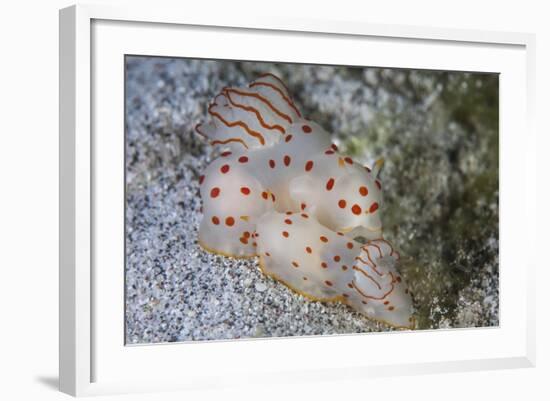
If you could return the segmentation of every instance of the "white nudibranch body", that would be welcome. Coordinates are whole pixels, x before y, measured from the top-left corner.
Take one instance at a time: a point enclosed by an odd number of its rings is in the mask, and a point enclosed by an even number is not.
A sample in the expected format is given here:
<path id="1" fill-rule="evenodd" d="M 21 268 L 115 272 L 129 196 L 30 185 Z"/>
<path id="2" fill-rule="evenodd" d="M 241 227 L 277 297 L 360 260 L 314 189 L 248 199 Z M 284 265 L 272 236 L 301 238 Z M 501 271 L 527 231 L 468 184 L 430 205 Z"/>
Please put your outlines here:
<path id="1" fill-rule="evenodd" d="M 294 290 L 313 300 L 344 302 L 370 318 L 403 328 L 411 326 L 411 299 L 403 280 L 394 267 L 399 260 L 399 255 L 387 240 L 381 239 L 371 240 L 364 244 L 355 241 L 342 233 L 334 232 L 312 218 L 306 213 L 287 213 L 283 214 L 273 211 L 263 215 L 257 222 L 258 251 L 263 272 L 279 280 Z"/>
<path id="2" fill-rule="evenodd" d="M 303 295 L 315 300 L 344 302 L 368 317 L 396 327 L 413 328 L 412 301 L 403 279 L 397 270 L 399 255 L 383 237 L 380 210 L 382 202 L 382 187 L 378 175 L 382 163 L 376 162 L 372 170 L 340 154 L 326 131 L 316 123 L 303 118 L 282 81 L 273 75 L 264 74 L 244 88 L 224 88 L 208 108 L 210 121 L 197 125 L 196 131 L 215 145 L 226 149 L 210 164 L 199 180 L 204 216 L 199 229 L 199 243 L 206 250 L 227 256 L 238 257 L 260 256 L 262 271 Z M 363 237 L 365 244 L 355 241 L 356 237 Z"/>

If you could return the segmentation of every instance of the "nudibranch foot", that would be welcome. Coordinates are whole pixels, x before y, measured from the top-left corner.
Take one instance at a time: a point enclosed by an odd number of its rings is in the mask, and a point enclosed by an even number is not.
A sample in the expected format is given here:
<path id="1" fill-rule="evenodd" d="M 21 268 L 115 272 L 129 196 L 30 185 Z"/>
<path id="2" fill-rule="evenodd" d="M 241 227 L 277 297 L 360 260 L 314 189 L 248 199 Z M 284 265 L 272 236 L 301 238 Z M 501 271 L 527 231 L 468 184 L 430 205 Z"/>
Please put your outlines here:
<path id="1" fill-rule="evenodd" d="M 209 253 L 216 255 L 237 259 L 250 259 L 255 258 L 259 255 L 255 254 L 234 254 L 222 251 L 217 249 L 211 248 L 207 246 L 199 240 L 198 243 L 203 250 Z"/>
<path id="2" fill-rule="evenodd" d="M 298 294 L 311 301 L 318 302 L 343 302 L 344 300 L 342 297 L 338 296 L 331 297 L 319 296 L 314 295 L 310 292 L 306 292 L 299 288 L 292 285 L 279 276 L 274 273 L 269 271 L 266 267 L 266 263 L 265 261 L 266 257 L 259 255 L 259 266 L 262 273 L 271 278 L 279 282 L 287 287 L 294 292 Z"/>

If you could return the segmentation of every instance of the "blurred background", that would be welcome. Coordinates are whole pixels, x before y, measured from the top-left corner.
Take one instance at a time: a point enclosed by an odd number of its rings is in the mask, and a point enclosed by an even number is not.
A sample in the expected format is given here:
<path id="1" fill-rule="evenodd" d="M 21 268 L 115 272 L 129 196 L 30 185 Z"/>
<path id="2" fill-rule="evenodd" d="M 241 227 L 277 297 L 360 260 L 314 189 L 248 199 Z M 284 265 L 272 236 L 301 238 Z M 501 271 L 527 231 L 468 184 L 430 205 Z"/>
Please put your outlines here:
<path id="1" fill-rule="evenodd" d="M 239 261 L 204 253 L 195 241 L 200 216 L 197 178 L 212 159 L 214 150 L 192 131 L 195 124 L 204 119 L 208 103 L 223 86 L 242 86 L 266 71 L 276 74 L 286 83 L 305 117 L 316 121 L 330 133 L 341 151 L 370 166 L 378 157 L 386 160 L 381 176 L 384 187 L 383 223 L 385 237 L 396 245 L 403 256 L 401 270 L 414 295 L 416 315 L 420 329 L 497 326 L 499 322 L 498 231 L 499 146 L 498 139 L 498 78 L 496 74 L 438 71 L 159 58 L 131 56 L 126 58 L 126 252 L 126 312 L 127 342 L 134 343 L 296 335 L 337 334 L 389 330 L 386 326 L 371 322 L 343 305 L 313 303 L 259 273 L 256 261 Z"/>

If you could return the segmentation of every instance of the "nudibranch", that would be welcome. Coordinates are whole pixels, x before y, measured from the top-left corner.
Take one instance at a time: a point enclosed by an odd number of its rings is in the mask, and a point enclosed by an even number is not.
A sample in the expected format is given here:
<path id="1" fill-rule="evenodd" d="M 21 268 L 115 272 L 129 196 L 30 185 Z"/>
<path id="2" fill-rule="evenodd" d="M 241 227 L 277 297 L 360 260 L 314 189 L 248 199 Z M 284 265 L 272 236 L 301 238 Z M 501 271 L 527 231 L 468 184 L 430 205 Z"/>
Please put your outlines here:
<path id="1" fill-rule="evenodd" d="M 402 278 L 394 267 L 399 260 L 399 253 L 395 251 L 390 243 L 382 238 L 368 241 L 364 244 L 353 240 L 340 232 L 334 232 L 305 213 L 296 212 L 280 213 L 273 211 L 265 214 L 258 219 L 255 237 L 258 244 L 258 251 L 262 271 L 282 282 L 292 289 L 310 299 L 327 302 L 338 301 L 348 304 L 368 317 L 397 327 L 408 328 L 414 323 L 411 314 L 411 297 Z"/>
<path id="2" fill-rule="evenodd" d="M 375 319 L 396 327 L 414 328 L 411 298 L 404 282 L 397 270 L 398 254 L 382 236 L 381 206 L 382 202 L 382 185 L 378 176 L 382 163 L 377 161 L 371 169 L 339 153 L 337 147 L 331 143 L 329 134 L 318 124 L 303 117 L 285 84 L 275 75 L 264 74 L 244 88 L 223 88 L 208 107 L 209 121 L 196 125 L 196 131 L 221 151 L 220 156 L 211 162 L 199 180 L 204 215 L 199 228 L 199 244 L 208 251 L 227 256 L 242 258 L 259 256 L 263 271 L 303 295 L 312 299 L 344 302 L 371 319 Z M 357 242 L 358 237 L 367 243 Z"/>

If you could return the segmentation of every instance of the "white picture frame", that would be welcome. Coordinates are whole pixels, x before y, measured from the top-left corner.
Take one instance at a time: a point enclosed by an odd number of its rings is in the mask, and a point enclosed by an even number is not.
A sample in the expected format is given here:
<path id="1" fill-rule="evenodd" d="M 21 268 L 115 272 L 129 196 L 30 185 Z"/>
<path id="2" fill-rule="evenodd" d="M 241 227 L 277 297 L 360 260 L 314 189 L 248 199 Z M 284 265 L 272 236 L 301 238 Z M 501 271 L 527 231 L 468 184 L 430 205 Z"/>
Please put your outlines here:
<path id="1" fill-rule="evenodd" d="M 524 230 L 535 231 L 535 136 L 532 128 L 534 105 L 534 36 L 529 34 L 379 25 L 365 23 L 283 19 L 263 17 L 245 19 L 235 15 L 189 15 L 177 10 L 132 7 L 124 8 L 79 5 L 60 10 L 60 390 L 76 396 L 144 391 L 200 389 L 223 386 L 245 386 L 250 379 L 258 383 L 272 381 L 285 382 L 347 378 L 358 379 L 375 376 L 535 366 L 534 318 L 535 296 L 533 245 L 520 235 Z M 376 66 L 451 69 L 499 72 L 502 78 L 500 95 L 501 263 L 501 326 L 493 328 L 283 339 L 270 339 L 125 347 L 123 337 L 123 284 L 120 246 L 123 237 L 122 203 L 119 198 L 123 192 L 121 148 L 123 134 L 122 115 L 121 54 L 138 54 L 268 60 L 329 62 L 339 55 L 336 47 L 330 55 L 320 55 L 318 48 L 320 41 L 329 46 L 333 38 L 338 38 L 340 51 L 350 64 L 362 65 L 360 56 L 346 55 L 346 45 L 394 47 L 400 51 L 378 51 Z M 254 41 L 259 34 L 271 44 L 284 40 L 311 44 L 309 54 L 297 54 L 298 45 L 288 46 L 284 52 L 248 54 L 246 41 Z M 222 34 L 235 41 L 242 40 L 244 45 L 213 49 L 211 36 Z M 202 44 L 179 49 L 176 38 L 180 35 L 191 35 Z M 351 360 L 341 355 L 361 356 L 362 349 L 370 349 L 369 357 Z M 389 356 L 377 351 L 391 346 L 397 350 Z M 121 136 L 95 137 L 117 129 Z M 290 365 L 285 355 L 290 353 L 300 357 Z M 508 183 L 520 185 L 521 191 L 513 191 Z M 320 347 L 327 351 L 323 358 L 317 357 Z M 521 273 L 512 272 L 512 266 L 521 266 Z M 105 232 L 106 222 L 115 225 Z M 523 132 L 520 139 L 512 132 Z M 213 357 L 220 363 L 211 365 Z M 102 297 L 95 296 L 100 288 Z"/>

